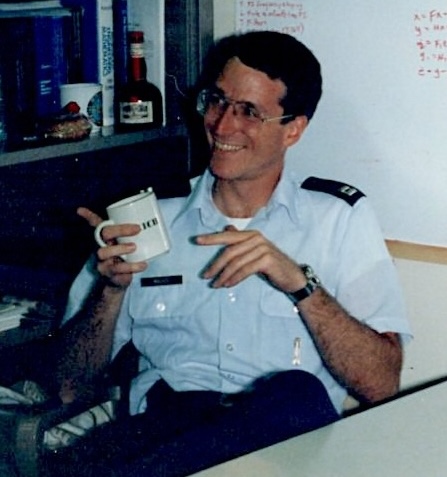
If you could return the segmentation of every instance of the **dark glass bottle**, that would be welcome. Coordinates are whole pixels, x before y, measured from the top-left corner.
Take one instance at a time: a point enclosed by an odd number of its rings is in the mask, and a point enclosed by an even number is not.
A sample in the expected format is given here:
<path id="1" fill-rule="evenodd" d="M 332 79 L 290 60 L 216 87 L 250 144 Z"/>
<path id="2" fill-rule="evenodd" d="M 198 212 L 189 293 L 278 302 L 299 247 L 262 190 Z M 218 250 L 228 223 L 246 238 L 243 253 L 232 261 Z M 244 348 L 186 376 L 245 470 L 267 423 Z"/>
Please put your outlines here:
<path id="1" fill-rule="evenodd" d="M 161 126 L 163 122 L 163 109 L 162 96 L 160 90 L 153 84 L 147 80 L 147 68 L 144 53 L 144 35 L 142 31 L 131 31 L 129 34 L 129 74 L 128 83 L 122 87 L 118 95 L 119 107 L 119 114 L 118 121 L 120 130 L 128 131 L 155 128 Z"/>

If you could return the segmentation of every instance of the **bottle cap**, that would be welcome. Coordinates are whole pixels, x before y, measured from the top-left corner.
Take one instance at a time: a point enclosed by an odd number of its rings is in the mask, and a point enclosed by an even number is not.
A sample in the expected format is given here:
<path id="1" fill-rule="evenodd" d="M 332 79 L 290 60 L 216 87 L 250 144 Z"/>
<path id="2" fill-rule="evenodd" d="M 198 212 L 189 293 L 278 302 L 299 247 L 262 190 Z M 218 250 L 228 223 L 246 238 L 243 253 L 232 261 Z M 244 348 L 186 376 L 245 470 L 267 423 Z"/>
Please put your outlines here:
<path id="1" fill-rule="evenodd" d="M 129 31 L 129 41 L 132 43 L 143 43 L 144 41 L 144 32 L 142 31 Z"/>

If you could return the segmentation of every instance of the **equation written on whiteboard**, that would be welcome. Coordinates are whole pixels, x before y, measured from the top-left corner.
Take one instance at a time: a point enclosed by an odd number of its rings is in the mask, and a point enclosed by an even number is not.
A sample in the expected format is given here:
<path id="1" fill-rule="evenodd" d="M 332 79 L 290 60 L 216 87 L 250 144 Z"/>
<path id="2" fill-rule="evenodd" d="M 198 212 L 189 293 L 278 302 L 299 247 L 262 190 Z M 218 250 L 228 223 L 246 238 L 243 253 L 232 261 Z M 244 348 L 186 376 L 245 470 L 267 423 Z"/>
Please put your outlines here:
<path id="1" fill-rule="evenodd" d="M 302 3 L 291 0 L 286 1 L 282 0 L 236 0 L 236 30 L 241 32 L 255 30 L 273 30 L 299 37 L 303 34 L 307 17 L 307 13 Z"/>
<path id="2" fill-rule="evenodd" d="M 418 75 L 422 77 L 437 78 L 435 79 L 443 78 L 447 79 L 447 9 L 443 11 L 434 9 L 419 11 L 414 14 L 414 29 L 419 60 Z"/>

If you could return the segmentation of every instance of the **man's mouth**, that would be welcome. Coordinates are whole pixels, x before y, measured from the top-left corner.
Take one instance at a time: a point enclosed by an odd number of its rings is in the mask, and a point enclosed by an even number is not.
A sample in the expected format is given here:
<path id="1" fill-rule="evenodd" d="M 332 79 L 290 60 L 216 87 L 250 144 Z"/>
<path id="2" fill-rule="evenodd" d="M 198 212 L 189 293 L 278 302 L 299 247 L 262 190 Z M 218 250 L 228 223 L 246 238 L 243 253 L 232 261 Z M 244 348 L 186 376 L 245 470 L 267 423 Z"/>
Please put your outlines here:
<path id="1" fill-rule="evenodd" d="M 215 140 L 214 145 L 214 149 L 219 151 L 230 152 L 235 152 L 243 149 L 244 147 L 240 145 L 234 145 L 226 143 L 223 143 L 219 141 Z"/>

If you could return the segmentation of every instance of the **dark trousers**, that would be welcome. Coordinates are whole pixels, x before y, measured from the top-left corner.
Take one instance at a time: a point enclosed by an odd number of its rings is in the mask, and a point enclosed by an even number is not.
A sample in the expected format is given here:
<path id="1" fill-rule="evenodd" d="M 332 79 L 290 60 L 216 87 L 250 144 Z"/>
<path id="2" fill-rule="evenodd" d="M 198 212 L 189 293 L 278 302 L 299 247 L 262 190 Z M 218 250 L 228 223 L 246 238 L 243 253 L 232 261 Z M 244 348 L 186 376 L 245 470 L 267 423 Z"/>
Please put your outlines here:
<path id="1" fill-rule="evenodd" d="M 321 382 L 311 374 L 299 370 L 276 373 L 259 380 L 247 391 L 233 395 L 204 391 L 174 392 L 163 380 L 156 383 L 147 395 L 147 412 L 105 426 L 95 431 L 79 445 L 69 452 L 64 452 L 54 458 L 54 475 L 100 477 L 136 477 L 151 476 L 164 477 L 185 476 L 203 469 L 331 423 L 339 418 Z"/>

